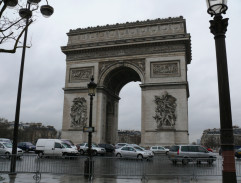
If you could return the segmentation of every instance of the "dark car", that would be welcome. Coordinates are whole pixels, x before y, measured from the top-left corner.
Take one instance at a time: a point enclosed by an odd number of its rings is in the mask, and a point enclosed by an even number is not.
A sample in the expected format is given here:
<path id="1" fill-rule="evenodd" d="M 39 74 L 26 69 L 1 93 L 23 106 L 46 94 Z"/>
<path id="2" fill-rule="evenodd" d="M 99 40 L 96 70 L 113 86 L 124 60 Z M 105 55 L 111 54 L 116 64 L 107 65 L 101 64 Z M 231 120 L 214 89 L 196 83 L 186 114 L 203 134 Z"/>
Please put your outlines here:
<path id="1" fill-rule="evenodd" d="M 30 142 L 19 142 L 17 146 L 19 148 L 27 152 L 31 151 L 35 151 L 36 150 L 36 146 L 35 146 Z"/>
<path id="2" fill-rule="evenodd" d="M 110 153 L 114 152 L 115 148 L 113 145 L 109 144 L 98 144 L 99 147 L 105 148 L 106 152 L 112 152 Z"/>
<path id="3" fill-rule="evenodd" d="M 239 149 L 235 152 L 235 156 L 238 158 L 241 158 L 241 148 Z"/>

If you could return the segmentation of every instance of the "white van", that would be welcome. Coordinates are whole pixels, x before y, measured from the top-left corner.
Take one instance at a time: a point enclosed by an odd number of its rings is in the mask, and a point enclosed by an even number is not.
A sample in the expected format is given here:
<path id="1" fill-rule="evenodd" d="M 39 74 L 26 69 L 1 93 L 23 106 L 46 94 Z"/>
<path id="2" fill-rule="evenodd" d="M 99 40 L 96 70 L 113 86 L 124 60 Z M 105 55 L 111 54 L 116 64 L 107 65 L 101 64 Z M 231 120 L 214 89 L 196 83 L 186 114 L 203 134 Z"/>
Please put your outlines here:
<path id="1" fill-rule="evenodd" d="M 78 151 L 74 148 L 73 148 L 68 144 L 67 144 L 62 141 L 58 139 L 38 139 L 37 143 L 36 144 L 36 148 L 35 153 L 39 155 L 39 157 L 42 157 L 44 155 L 61 156 L 73 156 L 78 155 Z"/>

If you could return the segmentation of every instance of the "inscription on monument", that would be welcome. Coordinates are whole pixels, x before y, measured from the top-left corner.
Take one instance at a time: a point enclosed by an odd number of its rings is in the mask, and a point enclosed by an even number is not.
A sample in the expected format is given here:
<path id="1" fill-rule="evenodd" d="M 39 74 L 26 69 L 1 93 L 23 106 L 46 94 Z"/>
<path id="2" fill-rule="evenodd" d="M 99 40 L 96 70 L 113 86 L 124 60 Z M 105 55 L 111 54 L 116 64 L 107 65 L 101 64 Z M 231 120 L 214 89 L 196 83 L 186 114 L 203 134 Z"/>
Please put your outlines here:
<path id="1" fill-rule="evenodd" d="M 70 72 L 70 82 L 88 81 L 89 81 L 89 80 L 93 74 L 93 68 L 91 67 L 87 67 L 89 68 L 71 68 L 69 74 Z"/>
<path id="2" fill-rule="evenodd" d="M 151 63 L 151 77 L 159 77 L 180 76 L 179 61 L 172 61 L 170 62 L 155 62 Z"/>
<path id="3" fill-rule="evenodd" d="M 176 98 L 170 95 L 165 91 L 162 96 L 155 96 L 154 103 L 155 101 L 156 106 L 155 111 L 156 115 L 152 117 L 156 120 L 157 125 L 157 129 L 160 129 L 166 126 L 174 126 L 176 121 L 176 109 L 177 105 L 176 102 Z"/>
<path id="4" fill-rule="evenodd" d="M 86 99 L 82 97 L 78 97 L 73 100 L 73 105 L 71 107 L 71 114 L 70 112 L 71 120 L 71 127 L 80 128 L 82 129 L 85 125 L 86 127 L 87 119 L 87 106 Z"/>

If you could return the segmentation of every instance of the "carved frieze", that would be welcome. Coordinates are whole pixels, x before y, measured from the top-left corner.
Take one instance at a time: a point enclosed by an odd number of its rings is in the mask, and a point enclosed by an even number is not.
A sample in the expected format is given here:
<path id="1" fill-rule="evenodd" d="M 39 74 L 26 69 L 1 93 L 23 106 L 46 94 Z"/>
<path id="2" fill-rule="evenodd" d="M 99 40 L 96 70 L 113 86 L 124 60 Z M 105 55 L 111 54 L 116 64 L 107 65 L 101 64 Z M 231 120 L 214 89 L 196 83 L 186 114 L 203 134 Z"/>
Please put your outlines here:
<path id="1" fill-rule="evenodd" d="M 157 125 L 157 129 L 163 129 L 161 128 L 166 127 L 170 126 L 171 127 L 175 125 L 176 119 L 176 109 L 177 105 L 176 102 L 176 98 L 171 95 L 170 95 L 165 91 L 162 96 L 155 96 L 155 97 L 154 101 L 156 105 L 155 111 L 156 115 L 152 117 L 156 120 Z"/>
<path id="2" fill-rule="evenodd" d="M 84 126 L 86 126 L 87 120 L 87 103 L 85 98 L 81 97 L 82 98 L 78 97 L 73 100 L 73 103 L 71 107 L 71 111 L 70 115 L 71 119 L 71 127 L 83 129 Z"/>
<path id="3" fill-rule="evenodd" d="M 185 45 L 183 44 L 178 44 L 174 45 L 155 45 L 149 46 L 127 47 L 123 47 L 115 49 L 109 49 L 107 50 L 103 49 L 87 51 L 80 51 L 76 53 L 70 53 L 72 54 L 67 53 L 67 61 L 80 60 L 89 59 L 114 57 L 123 56 L 139 55 L 150 54 L 166 53 L 179 52 L 185 52 Z"/>
<path id="4" fill-rule="evenodd" d="M 167 62 L 154 62 L 150 63 L 151 65 L 151 77 L 169 77 L 180 76 L 180 62 L 178 61 L 169 61 Z"/>
<path id="5" fill-rule="evenodd" d="M 89 80 L 93 74 L 93 67 L 86 67 L 82 68 L 70 68 L 69 75 L 70 73 L 69 78 L 69 82 L 71 83 L 83 81 L 89 81 Z"/>

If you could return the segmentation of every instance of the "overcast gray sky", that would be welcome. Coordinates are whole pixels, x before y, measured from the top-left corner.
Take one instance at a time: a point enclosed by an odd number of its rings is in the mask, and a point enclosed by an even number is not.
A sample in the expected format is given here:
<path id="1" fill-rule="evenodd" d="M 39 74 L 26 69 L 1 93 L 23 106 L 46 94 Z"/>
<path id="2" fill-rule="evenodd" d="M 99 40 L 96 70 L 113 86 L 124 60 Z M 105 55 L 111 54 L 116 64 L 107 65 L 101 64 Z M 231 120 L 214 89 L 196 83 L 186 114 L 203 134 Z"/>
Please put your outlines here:
<path id="1" fill-rule="evenodd" d="M 32 47 L 26 51 L 26 55 L 23 86 L 20 121 L 29 122 L 41 122 L 46 125 L 54 125 L 57 129 L 61 129 L 62 124 L 63 106 L 63 98 L 64 94 L 63 90 L 65 79 L 65 56 L 61 51 L 60 46 L 65 46 L 67 43 L 67 33 L 70 29 L 83 28 L 92 26 L 130 22 L 140 20 L 183 16 L 186 20 L 187 26 L 187 32 L 191 34 L 192 52 L 192 60 L 190 65 L 188 65 L 188 75 L 190 94 L 189 103 L 189 126 L 190 142 L 195 141 L 200 138 L 204 129 L 211 128 L 220 128 L 219 114 L 217 75 L 215 45 L 213 37 L 209 29 L 209 22 L 212 18 L 206 12 L 206 0 L 200 0 L 113 0 L 49 0 L 49 4 L 53 6 L 55 11 L 51 18 L 45 19 L 39 14 L 36 21 L 29 29 L 28 40 L 32 42 Z M 241 84 L 240 80 L 241 62 L 240 58 L 241 46 L 241 25 L 240 21 L 241 17 L 241 0 L 233 0 L 228 2 L 228 9 L 227 14 L 223 16 L 230 18 L 228 28 L 226 41 L 232 110 L 233 124 L 241 126 Z M 15 54 L 6 54 L 0 53 L 0 116 L 12 121 L 14 120 L 21 55 L 21 49 Z M 122 89 L 120 94 L 121 98 L 119 110 L 119 129 L 135 129 L 140 130 L 140 122 L 141 116 L 140 112 L 141 104 L 139 83 L 129 83 Z M 41 4 L 46 3 L 42 0 Z"/>

